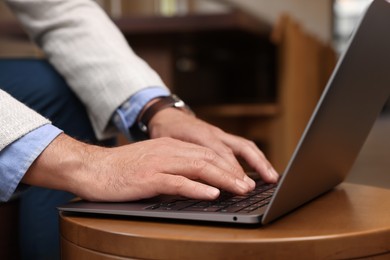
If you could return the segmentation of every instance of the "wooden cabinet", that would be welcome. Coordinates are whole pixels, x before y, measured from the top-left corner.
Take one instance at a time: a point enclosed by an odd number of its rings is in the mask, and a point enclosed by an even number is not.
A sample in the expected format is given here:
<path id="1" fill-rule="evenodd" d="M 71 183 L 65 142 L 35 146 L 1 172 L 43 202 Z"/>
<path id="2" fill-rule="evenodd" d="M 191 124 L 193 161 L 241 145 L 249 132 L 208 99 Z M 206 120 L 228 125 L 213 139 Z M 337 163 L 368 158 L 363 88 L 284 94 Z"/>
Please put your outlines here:
<path id="1" fill-rule="evenodd" d="M 149 63 L 161 76 L 170 89 L 183 98 L 194 110 L 199 117 L 220 127 L 227 131 L 255 141 L 265 153 L 278 171 L 282 171 L 287 163 L 316 104 L 336 61 L 336 56 L 332 47 L 307 33 L 290 16 L 282 16 L 277 24 L 272 26 L 241 12 L 236 11 L 231 13 L 213 14 L 204 14 L 168 17 L 151 16 L 147 17 L 123 18 L 115 21 L 137 53 Z"/>
<path id="2" fill-rule="evenodd" d="M 270 39 L 272 29 L 271 25 L 240 12 L 217 14 L 204 14 L 169 17 L 144 17 L 122 18 L 115 21 L 124 34 L 135 51 L 157 71 L 170 89 L 186 101 L 194 110 L 197 116 L 222 128 L 227 131 L 253 140 L 267 153 L 270 143 L 269 133 L 271 120 L 280 112 L 276 103 L 277 89 L 277 53 L 275 45 Z"/>
<path id="3" fill-rule="evenodd" d="M 275 61 L 274 48 L 269 39 L 271 27 L 239 12 L 210 15 L 192 15 L 168 17 L 157 16 L 116 19 L 117 24 L 127 38 L 130 44 L 140 56 L 146 60 L 161 76 L 167 85 L 175 92 L 192 105 L 205 104 L 248 102 L 258 102 L 272 98 L 274 89 Z"/>

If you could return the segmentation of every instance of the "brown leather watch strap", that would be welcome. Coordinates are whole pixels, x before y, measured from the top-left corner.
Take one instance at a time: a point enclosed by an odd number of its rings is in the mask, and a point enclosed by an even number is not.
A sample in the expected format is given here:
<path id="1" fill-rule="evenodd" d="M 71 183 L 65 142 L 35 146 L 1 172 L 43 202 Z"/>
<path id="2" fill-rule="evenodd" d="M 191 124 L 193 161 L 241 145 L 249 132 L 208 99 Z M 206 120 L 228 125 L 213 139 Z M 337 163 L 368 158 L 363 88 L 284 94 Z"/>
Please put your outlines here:
<path id="1" fill-rule="evenodd" d="M 181 109 L 185 109 L 192 112 L 189 108 L 180 98 L 175 95 L 171 95 L 169 96 L 161 97 L 160 99 L 148 107 L 140 117 L 138 121 L 138 125 L 140 130 L 145 133 L 148 133 L 148 125 L 153 116 L 158 112 L 164 109 L 171 107 Z"/>

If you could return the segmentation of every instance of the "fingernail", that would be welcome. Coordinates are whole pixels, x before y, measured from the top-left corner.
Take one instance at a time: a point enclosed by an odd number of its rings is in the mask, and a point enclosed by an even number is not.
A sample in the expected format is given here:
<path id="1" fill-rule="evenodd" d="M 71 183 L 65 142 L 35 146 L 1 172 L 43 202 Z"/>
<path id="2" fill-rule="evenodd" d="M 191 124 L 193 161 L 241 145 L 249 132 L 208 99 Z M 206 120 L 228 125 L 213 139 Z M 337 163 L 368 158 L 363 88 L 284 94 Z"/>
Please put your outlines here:
<path id="1" fill-rule="evenodd" d="M 245 175 L 244 180 L 248 185 L 249 183 L 249 186 L 253 189 L 256 185 L 255 181 L 247 176 L 246 177 Z"/>
<path id="2" fill-rule="evenodd" d="M 268 170 L 269 175 L 272 179 L 277 180 L 279 178 L 279 174 L 274 170 L 276 169 L 270 168 Z"/>
<path id="3" fill-rule="evenodd" d="M 220 193 L 219 189 L 212 187 L 208 187 L 207 190 L 207 192 L 210 198 L 214 199 L 218 197 Z"/>
<path id="4" fill-rule="evenodd" d="M 242 191 L 247 192 L 248 190 L 248 184 L 241 180 L 237 179 L 236 178 L 236 183 Z"/>

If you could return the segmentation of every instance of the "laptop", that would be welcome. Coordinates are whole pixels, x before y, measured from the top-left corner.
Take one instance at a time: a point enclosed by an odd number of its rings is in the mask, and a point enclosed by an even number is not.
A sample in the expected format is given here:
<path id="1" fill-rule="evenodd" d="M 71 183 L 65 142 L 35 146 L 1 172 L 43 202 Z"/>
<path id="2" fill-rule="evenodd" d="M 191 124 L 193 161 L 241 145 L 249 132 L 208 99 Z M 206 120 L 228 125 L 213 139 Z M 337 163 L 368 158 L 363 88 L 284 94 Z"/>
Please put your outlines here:
<path id="1" fill-rule="evenodd" d="M 248 224 L 267 224 L 286 214 L 332 189 L 345 179 L 374 123 L 390 95 L 390 31 L 390 0 L 374 0 L 366 11 L 352 37 L 346 52 L 341 57 L 337 65 L 289 162 L 277 185 L 264 184 L 260 182 L 255 191 L 249 193 L 247 197 L 224 194 L 216 201 L 200 201 L 172 196 L 162 196 L 140 201 L 120 203 L 98 203 L 83 201 L 75 201 L 58 207 L 59 211 L 69 212 L 103 214 L 164 219 L 173 219 Z"/>

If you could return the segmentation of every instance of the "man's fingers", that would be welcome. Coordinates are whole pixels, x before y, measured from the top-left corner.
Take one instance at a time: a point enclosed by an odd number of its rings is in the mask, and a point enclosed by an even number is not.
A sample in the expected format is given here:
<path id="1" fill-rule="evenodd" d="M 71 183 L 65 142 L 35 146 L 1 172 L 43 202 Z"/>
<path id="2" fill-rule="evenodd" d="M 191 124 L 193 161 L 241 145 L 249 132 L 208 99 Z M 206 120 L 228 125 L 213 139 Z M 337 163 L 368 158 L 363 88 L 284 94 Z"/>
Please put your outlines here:
<path id="1" fill-rule="evenodd" d="M 236 155 L 241 157 L 247 161 L 249 165 L 255 169 L 261 175 L 262 179 L 268 182 L 277 182 L 279 176 L 272 166 L 271 164 L 253 142 L 240 137 L 225 133 L 222 137 L 223 142 L 230 147 Z"/>
<path id="2" fill-rule="evenodd" d="M 159 168 L 162 172 L 173 175 L 181 175 L 192 180 L 200 180 L 205 182 L 211 185 L 233 193 L 244 194 L 248 192 L 254 188 L 250 185 L 240 177 L 237 177 L 236 174 L 232 174 L 236 169 L 231 169 L 230 171 L 220 168 L 206 160 L 198 158 L 195 159 L 191 158 L 176 157 L 178 158 L 167 159 L 164 164 L 163 168 Z"/>
<path id="3" fill-rule="evenodd" d="M 158 184 L 155 190 L 160 194 L 174 195 L 178 195 L 186 197 L 195 199 L 208 200 L 214 200 L 219 196 L 220 192 L 217 188 L 201 183 L 191 180 L 183 176 L 178 175 L 160 174 L 156 174 L 155 178 Z"/>
<path id="4" fill-rule="evenodd" d="M 194 144 L 172 139 L 171 141 L 175 142 L 174 148 L 172 145 L 168 147 L 164 147 L 165 151 L 165 155 L 169 158 L 169 155 L 176 160 L 180 158 L 187 159 L 187 161 L 182 163 L 173 162 L 173 165 L 181 169 L 176 170 L 175 174 L 179 174 L 192 173 L 191 179 L 193 179 L 200 176 L 193 176 L 194 173 L 202 174 L 202 171 L 207 172 L 208 168 L 204 169 L 205 165 L 215 166 L 212 171 L 229 175 L 245 182 L 250 188 L 254 188 L 254 183 L 251 179 L 247 178 L 242 168 L 239 164 L 233 164 L 224 157 L 220 156 L 216 151 L 210 148 L 201 146 Z M 215 174 L 208 176 L 207 174 L 203 174 L 201 179 L 206 180 L 211 179 Z M 222 180 L 215 180 L 212 184 L 222 182 Z M 231 183 L 227 181 L 225 185 L 225 186 L 229 186 Z M 161 166 L 166 165 L 166 162 L 162 162 Z M 235 161 L 233 153 L 231 151 L 231 155 Z"/>
<path id="5" fill-rule="evenodd" d="M 212 128 L 213 131 L 204 131 L 201 127 L 197 130 L 195 126 L 194 128 L 189 130 L 194 132 L 185 132 L 185 135 L 179 135 L 175 138 L 186 141 L 186 142 L 196 144 L 205 147 L 207 147 L 213 150 L 231 164 L 240 169 L 242 169 L 241 165 L 237 161 L 234 156 L 231 149 L 221 142 L 219 136 L 213 132 L 218 130 Z"/>

